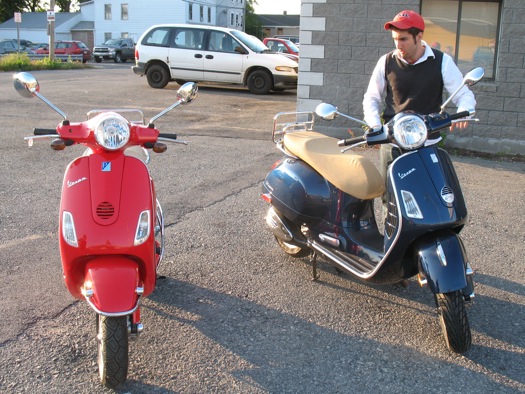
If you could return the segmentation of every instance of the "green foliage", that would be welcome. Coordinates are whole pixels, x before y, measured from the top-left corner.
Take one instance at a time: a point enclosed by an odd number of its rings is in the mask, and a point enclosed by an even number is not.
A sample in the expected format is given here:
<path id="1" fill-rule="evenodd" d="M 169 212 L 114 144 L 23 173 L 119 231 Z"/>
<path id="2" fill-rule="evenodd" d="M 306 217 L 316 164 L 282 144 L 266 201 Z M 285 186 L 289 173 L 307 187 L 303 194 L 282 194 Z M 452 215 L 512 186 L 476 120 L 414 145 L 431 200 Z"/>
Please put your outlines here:
<path id="1" fill-rule="evenodd" d="M 254 12 L 253 4 L 258 4 L 256 0 L 246 0 L 245 19 L 245 32 L 248 34 L 253 35 L 261 39 L 263 38 L 263 34 L 262 27 L 257 16 Z"/>
<path id="2" fill-rule="evenodd" d="M 70 60 L 63 62 L 58 59 L 51 61 L 48 57 L 37 60 L 31 60 L 26 53 L 21 54 L 11 54 L 0 57 L 0 71 L 20 71 L 43 70 L 70 69 L 87 68 L 92 67 L 81 62 L 75 62 Z"/>

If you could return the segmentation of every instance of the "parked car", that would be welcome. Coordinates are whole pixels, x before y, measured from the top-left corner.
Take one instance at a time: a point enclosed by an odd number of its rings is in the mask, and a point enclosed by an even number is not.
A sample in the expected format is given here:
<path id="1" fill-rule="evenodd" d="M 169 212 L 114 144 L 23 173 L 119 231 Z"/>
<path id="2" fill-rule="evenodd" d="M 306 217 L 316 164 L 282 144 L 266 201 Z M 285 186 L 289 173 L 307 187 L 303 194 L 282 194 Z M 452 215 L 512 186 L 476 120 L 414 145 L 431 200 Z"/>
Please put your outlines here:
<path id="1" fill-rule="evenodd" d="M 82 60 L 84 64 L 91 59 L 91 52 L 87 46 L 83 42 L 79 41 L 55 41 L 55 55 L 82 55 Z M 38 54 L 49 54 L 49 46 L 38 49 L 35 52 Z"/>
<path id="2" fill-rule="evenodd" d="M 240 84 L 247 87 L 253 94 L 266 94 L 271 90 L 278 91 L 297 88 L 298 64 L 282 55 L 272 52 L 258 39 L 239 30 L 210 26 L 168 24 L 151 26 L 138 40 L 135 51 L 136 65 L 131 68 L 138 75 L 146 75 L 149 85 L 154 88 L 164 88 L 172 79 L 178 83 L 206 81 Z"/>
<path id="3" fill-rule="evenodd" d="M 4 54 L 15 53 L 17 52 L 17 45 L 10 39 L 4 39 L 0 40 L 0 54 Z"/>
<path id="4" fill-rule="evenodd" d="M 264 38 L 263 43 L 271 50 L 275 52 L 283 53 L 292 54 L 299 57 L 299 48 L 291 41 L 287 39 L 275 38 L 271 38 Z"/>
<path id="5" fill-rule="evenodd" d="M 120 38 L 118 39 L 111 39 L 107 40 L 104 44 L 97 46 L 93 47 L 93 56 L 96 62 L 99 63 L 103 60 L 112 60 L 116 63 L 121 62 L 125 62 L 129 59 L 135 59 L 135 45 L 133 39 L 129 38 Z"/>
<path id="6" fill-rule="evenodd" d="M 295 35 L 274 35 L 273 38 L 277 38 L 286 39 L 291 41 L 297 46 L 299 46 L 299 36 Z"/>

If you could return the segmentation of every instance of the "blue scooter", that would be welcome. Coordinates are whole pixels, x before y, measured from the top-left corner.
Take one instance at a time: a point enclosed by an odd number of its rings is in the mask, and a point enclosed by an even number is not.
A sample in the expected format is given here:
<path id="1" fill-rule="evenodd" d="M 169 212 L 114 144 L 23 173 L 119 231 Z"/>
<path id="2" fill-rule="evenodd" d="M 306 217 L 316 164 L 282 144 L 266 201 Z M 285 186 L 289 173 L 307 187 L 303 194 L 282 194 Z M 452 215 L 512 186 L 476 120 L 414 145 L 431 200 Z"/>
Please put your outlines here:
<path id="1" fill-rule="evenodd" d="M 402 282 L 416 275 L 421 286 L 428 286 L 434 295 L 440 322 L 447 346 L 452 352 L 465 353 L 471 346 L 471 333 L 465 307 L 474 297 L 473 272 L 462 241 L 459 235 L 467 220 L 467 210 L 461 188 L 449 155 L 432 142 L 439 140 L 441 130 L 451 126 L 454 121 L 473 115 L 473 110 L 449 115 L 443 110 L 452 97 L 465 85 L 470 86 L 478 82 L 484 75 L 483 68 L 475 68 L 464 77 L 463 84 L 443 105 L 440 113 L 424 115 L 409 111 L 400 113 L 380 129 L 370 129 L 362 136 L 339 141 L 314 131 L 315 115 L 329 121 L 339 115 L 363 123 L 338 111 L 336 107 L 326 103 L 319 104 L 315 112 L 281 113 L 274 118 L 273 140 L 285 156 L 273 166 L 262 185 L 262 198 L 270 204 L 266 221 L 282 251 L 294 257 L 311 257 L 314 278 L 318 278 L 316 259 L 319 254 L 340 270 L 372 283 L 383 284 Z M 388 168 L 386 183 L 373 163 L 361 154 L 340 154 L 362 144 L 372 145 L 394 143 L 402 153 Z M 374 198 L 386 196 L 386 210 L 383 235 L 379 230 L 374 209 Z"/>

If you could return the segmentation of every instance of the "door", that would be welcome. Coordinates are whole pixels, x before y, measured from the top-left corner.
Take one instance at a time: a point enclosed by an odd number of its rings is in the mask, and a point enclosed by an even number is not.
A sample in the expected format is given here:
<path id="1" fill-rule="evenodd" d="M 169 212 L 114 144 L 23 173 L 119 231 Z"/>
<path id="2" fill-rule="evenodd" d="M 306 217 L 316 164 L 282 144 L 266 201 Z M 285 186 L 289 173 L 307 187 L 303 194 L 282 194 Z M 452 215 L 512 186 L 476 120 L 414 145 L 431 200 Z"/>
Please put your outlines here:
<path id="1" fill-rule="evenodd" d="M 169 65 L 172 78 L 188 81 L 203 81 L 203 76 L 204 42 L 205 31 L 200 29 L 183 27 L 176 27 L 171 37 L 169 56 Z"/>
<path id="2" fill-rule="evenodd" d="M 204 80 L 214 82 L 242 83 L 243 67 L 243 62 L 245 50 L 239 42 L 226 32 L 218 31 L 211 31 L 209 37 L 207 50 L 204 57 Z"/>

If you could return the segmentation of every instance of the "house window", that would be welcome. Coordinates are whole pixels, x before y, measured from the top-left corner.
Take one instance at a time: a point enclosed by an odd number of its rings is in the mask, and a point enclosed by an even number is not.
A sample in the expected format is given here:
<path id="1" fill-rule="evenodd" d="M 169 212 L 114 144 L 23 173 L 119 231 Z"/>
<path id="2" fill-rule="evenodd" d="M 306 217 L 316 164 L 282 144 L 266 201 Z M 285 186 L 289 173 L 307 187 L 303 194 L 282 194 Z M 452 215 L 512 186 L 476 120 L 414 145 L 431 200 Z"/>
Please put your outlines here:
<path id="1" fill-rule="evenodd" d="M 121 32 L 121 38 L 129 38 L 129 33 L 127 32 Z"/>
<path id="2" fill-rule="evenodd" d="M 112 33 L 109 32 L 105 32 L 104 35 L 104 42 L 105 42 L 111 39 L 112 37 Z"/>
<path id="3" fill-rule="evenodd" d="M 203 22 L 204 20 L 204 8 L 201 4 L 200 9 L 200 21 Z"/>
<path id="4" fill-rule="evenodd" d="M 106 20 L 110 20 L 112 19 L 111 8 L 111 4 L 105 4 L 104 7 L 104 14 L 105 12 L 104 19 Z"/>
<path id="5" fill-rule="evenodd" d="M 208 7 L 207 14 L 208 19 L 208 23 L 211 23 L 211 7 Z"/>
<path id="6" fill-rule="evenodd" d="M 128 4 L 121 4 L 121 19 L 124 20 L 128 20 Z"/>
<path id="7" fill-rule="evenodd" d="M 191 21 L 193 18 L 193 4 L 191 3 L 189 3 L 189 8 L 188 19 Z"/>
<path id="8" fill-rule="evenodd" d="M 494 73 L 498 50 L 497 44 L 499 27 L 499 19 L 502 0 L 487 0 L 483 1 L 471 0 L 421 0 L 421 13 L 425 20 L 424 40 L 430 45 L 452 56 L 463 74 L 474 67 L 481 66 L 485 69 L 485 78 L 494 78 Z"/>

